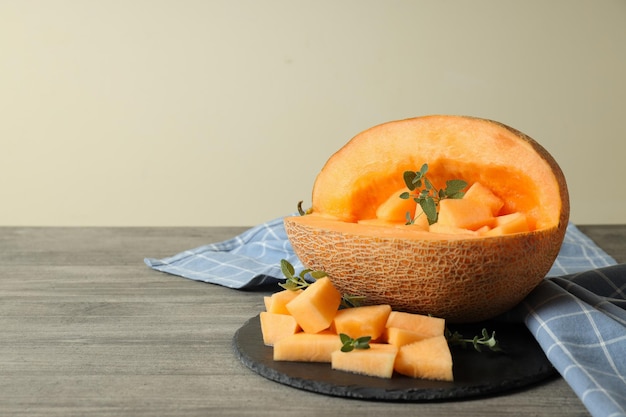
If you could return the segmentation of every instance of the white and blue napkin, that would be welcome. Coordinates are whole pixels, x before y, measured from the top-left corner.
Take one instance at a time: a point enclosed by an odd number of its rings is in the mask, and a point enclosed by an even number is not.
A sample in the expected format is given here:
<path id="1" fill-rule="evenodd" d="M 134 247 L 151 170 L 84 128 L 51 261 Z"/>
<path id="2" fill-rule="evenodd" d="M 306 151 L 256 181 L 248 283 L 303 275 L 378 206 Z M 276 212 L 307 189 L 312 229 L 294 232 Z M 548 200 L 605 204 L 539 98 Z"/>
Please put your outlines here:
<path id="1" fill-rule="evenodd" d="M 516 308 L 512 315 L 525 322 L 553 365 L 569 384 L 594 417 L 626 417 L 626 265 L 620 265 L 570 222 L 559 255 L 544 281 Z M 284 281 L 280 266 L 281 259 L 286 259 L 298 270 L 304 268 L 292 249 L 283 226 L 283 218 L 279 218 L 256 226 L 229 240 L 197 247 L 163 259 L 146 258 L 145 263 L 155 270 L 195 280 L 243 290 Z"/>

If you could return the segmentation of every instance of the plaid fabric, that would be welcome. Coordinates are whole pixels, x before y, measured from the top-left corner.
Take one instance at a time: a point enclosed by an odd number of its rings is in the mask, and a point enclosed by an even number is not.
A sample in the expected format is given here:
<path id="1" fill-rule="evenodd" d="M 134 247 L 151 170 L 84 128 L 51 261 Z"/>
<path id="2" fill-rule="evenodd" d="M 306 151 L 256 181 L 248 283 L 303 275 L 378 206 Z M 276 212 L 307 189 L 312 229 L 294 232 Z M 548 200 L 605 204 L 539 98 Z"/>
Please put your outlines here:
<path id="1" fill-rule="evenodd" d="M 626 265 L 622 264 L 544 280 L 524 301 L 519 307 L 524 321 L 541 346 L 550 361 L 569 384 L 593 416 L 626 416 Z"/>
<path id="2" fill-rule="evenodd" d="M 544 350 L 549 359 L 574 390 L 594 417 L 607 416 L 626 416 L 626 265 L 619 265 L 573 224 L 569 224 L 559 256 L 545 279 L 508 317 L 525 322 Z M 238 289 L 247 289 L 283 281 L 280 269 L 280 259 L 287 259 L 298 271 L 304 267 L 294 254 L 283 227 L 283 218 L 278 218 L 252 228 L 231 239 L 188 250 L 164 259 L 145 258 L 145 263 L 153 269 L 191 279 Z"/>

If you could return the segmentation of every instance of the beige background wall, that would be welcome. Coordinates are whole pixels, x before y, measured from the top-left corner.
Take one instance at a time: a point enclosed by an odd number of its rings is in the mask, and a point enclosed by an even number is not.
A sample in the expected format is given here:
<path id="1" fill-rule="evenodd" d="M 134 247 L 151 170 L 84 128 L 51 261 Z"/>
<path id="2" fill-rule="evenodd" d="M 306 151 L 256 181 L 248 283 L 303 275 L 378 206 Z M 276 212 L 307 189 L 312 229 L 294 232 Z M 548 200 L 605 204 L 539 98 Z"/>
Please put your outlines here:
<path id="1" fill-rule="evenodd" d="M 328 157 L 357 132 L 384 121 L 432 113 L 465 114 L 495 119 L 524 131 L 542 143 L 559 161 L 569 181 L 574 223 L 626 223 L 626 2 L 622 0 L 474 0 L 470 1 L 266 0 L 0 0 L 0 225 L 253 225 L 294 211 L 298 200 L 309 202 L 314 177 Z"/>

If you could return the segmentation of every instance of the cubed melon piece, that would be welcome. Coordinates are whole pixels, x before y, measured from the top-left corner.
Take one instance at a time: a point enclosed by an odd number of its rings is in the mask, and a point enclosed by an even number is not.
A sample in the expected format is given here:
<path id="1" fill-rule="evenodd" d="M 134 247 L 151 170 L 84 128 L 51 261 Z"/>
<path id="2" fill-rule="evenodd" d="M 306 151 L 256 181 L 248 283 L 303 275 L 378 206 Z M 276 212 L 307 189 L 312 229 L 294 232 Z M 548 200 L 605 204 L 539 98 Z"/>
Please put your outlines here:
<path id="1" fill-rule="evenodd" d="M 406 220 L 405 220 L 401 222 L 393 222 L 381 219 L 375 218 L 373 219 L 366 219 L 358 220 L 357 223 L 364 225 L 374 226 L 391 227 L 406 227 Z"/>
<path id="2" fill-rule="evenodd" d="M 272 346 L 279 340 L 287 336 L 295 334 L 301 330 L 294 317 L 290 315 L 266 312 L 260 312 L 260 322 L 264 345 Z"/>
<path id="3" fill-rule="evenodd" d="M 338 311 L 334 319 L 333 326 L 334 331 L 338 334 L 344 333 L 354 339 L 365 336 L 369 336 L 374 340 L 379 338 L 385 330 L 385 326 L 389 315 L 391 311 L 391 305 L 380 305 L 362 306 L 344 309 Z"/>
<path id="4" fill-rule="evenodd" d="M 407 211 L 412 218 L 415 213 L 417 203 L 412 198 L 406 199 L 401 199 L 399 194 L 410 191 L 405 187 L 404 187 L 391 194 L 376 210 L 376 218 L 391 222 L 406 222 L 406 217 Z"/>
<path id="5" fill-rule="evenodd" d="M 469 237 L 473 236 L 478 237 L 480 236 L 479 232 L 463 228 L 461 228 L 449 225 L 445 225 L 440 223 L 434 223 L 428 227 L 429 232 L 434 233 L 446 234 L 457 235 L 461 235 Z"/>
<path id="6" fill-rule="evenodd" d="M 494 221 L 494 217 L 489 206 L 475 200 L 462 198 L 463 199 L 444 199 L 439 202 L 439 213 L 437 222 L 442 225 L 451 226 L 464 229 L 476 230 L 486 225 L 492 225 Z"/>
<path id="7" fill-rule="evenodd" d="M 425 338 L 436 336 L 444 335 L 445 329 L 445 319 L 426 315 L 396 311 L 392 311 L 389 315 L 386 325 L 387 328 L 398 328 L 408 330 L 421 335 Z"/>
<path id="8" fill-rule="evenodd" d="M 401 328 L 394 327 L 386 328 L 384 335 L 384 339 L 387 343 L 398 347 L 416 342 L 432 336 L 424 336 L 423 334 L 419 333 L 409 330 Z"/>
<path id="9" fill-rule="evenodd" d="M 406 345 L 400 347 L 397 354 L 394 367 L 395 371 L 403 375 L 415 378 L 420 378 L 434 380 L 453 381 L 453 366 L 451 353 L 445 336 L 441 335 L 425 339 Z"/>
<path id="10" fill-rule="evenodd" d="M 413 222 L 411 226 L 419 229 L 420 230 L 429 231 L 429 227 L 430 227 L 429 223 L 428 218 L 421 207 L 421 206 L 418 205 L 415 210 L 415 213 L 413 217 Z"/>
<path id="11" fill-rule="evenodd" d="M 383 378 L 391 378 L 393 374 L 398 348 L 392 345 L 384 344 L 370 343 L 370 349 L 355 349 L 349 352 L 343 352 L 339 350 L 332 352 L 331 359 L 331 365 L 332 369 L 365 375 Z"/>
<path id="12" fill-rule="evenodd" d="M 515 212 L 513 213 L 496 217 L 496 225 L 490 230 L 483 233 L 484 236 L 495 236 L 516 233 L 526 232 L 530 230 L 525 213 Z"/>
<path id="13" fill-rule="evenodd" d="M 267 311 L 272 313 L 283 314 L 290 314 L 285 305 L 292 300 L 303 291 L 301 289 L 291 290 L 286 289 L 272 294 L 269 301 L 269 306 L 267 307 Z"/>
<path id="14" fill-rule="evenodd" d="M 316 280 L 296 297 L 286 304 L 286 308 L 290 314 L 294 317 L 305 333 L 317 333 L 328 328 L 331 324 L 337 312 L 341 302 L 342 297 L 340 293 L 333 285 L 327 276 Z"/>
<path id="15" fill-rule="evenodd" d="M 338 335 L 330 332 L 323 332 L 315 334 L 299 332 L 276 341 L 273 348 L 273 359 L 276 361 L 317 362 L 323 362 L 330 363 L 332 352 L 342 349 L 342 343 Z"/>
<path id="16" fill-rule="evenodd" d="M 493 216 L 497 216 L 499 212 L 502 208 L 504 206 L 504 202 L 501 198 L 497 196 L 487 187 L 478 182 L 472 184 L 465 193 L 463 199 L 476 201 L 490 208 L 490 210 Z"/>

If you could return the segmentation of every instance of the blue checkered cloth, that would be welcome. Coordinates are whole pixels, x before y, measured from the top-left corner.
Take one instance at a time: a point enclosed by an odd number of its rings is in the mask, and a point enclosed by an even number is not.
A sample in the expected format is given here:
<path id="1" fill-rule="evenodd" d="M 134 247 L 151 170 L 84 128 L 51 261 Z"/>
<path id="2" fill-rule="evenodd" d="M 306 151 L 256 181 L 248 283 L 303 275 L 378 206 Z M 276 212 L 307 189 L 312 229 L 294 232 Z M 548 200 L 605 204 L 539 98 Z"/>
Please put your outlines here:
<path id="1" fill-rule="evenodd" d="M 626 416 L 626 265 L 620 265 L 573 225 L 569 224 L 559 256 L 545 279 L 521 304 L 508 314 L 508 318 L 523 321 L 535 337 L 553 365 L 569 384 L 594 417 Z M 153 269 L 191 279 L 238 289 L 248 289 L 284 281 L 280 266 L 281 259 L 286 259 L 299 271 L 303 266 L 292 250 L 283 226 L 283 218 L 278 218 L 252 228 L 231 239 L 188 250 L 164 259 L 145 258 L 145 263 Z"/>

